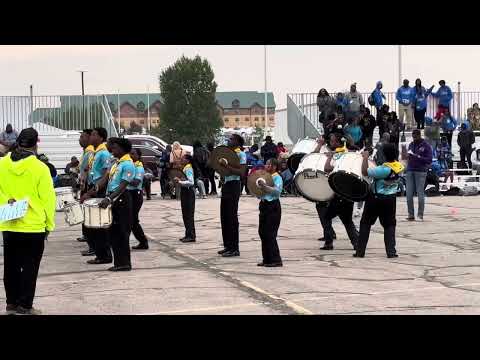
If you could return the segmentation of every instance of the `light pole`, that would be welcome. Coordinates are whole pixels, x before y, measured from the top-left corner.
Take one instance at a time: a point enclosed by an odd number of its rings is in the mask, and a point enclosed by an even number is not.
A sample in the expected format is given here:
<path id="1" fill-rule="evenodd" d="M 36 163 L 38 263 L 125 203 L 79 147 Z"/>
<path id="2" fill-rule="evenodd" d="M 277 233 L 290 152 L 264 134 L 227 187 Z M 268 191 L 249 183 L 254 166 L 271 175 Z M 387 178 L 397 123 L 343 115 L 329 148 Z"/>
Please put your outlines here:
<path id="1" fill-rule="evenodd" d="M 82 70 L 81 70 L 76 71 L 81 73 L 81 80 L 82 98 L 82 121 L 84 124 L 85 120 L 85 106 L 84 94 L 85 96 L 84 89 L 84 73 L 88 71 Z M 90 127 L 90 124 L 88 124 L 88 127 Z"/>
<path id="2" fill-rule="evenodd" d="M 264 104 L 265 127 L 265 132 L 267 136 L 270 135 L 269 121 L 268 118 L 268 106 L 267 85 L 267 45 L 264 45 L 264 89 L 265 93 L 264 95 L 265 99 Z"/>

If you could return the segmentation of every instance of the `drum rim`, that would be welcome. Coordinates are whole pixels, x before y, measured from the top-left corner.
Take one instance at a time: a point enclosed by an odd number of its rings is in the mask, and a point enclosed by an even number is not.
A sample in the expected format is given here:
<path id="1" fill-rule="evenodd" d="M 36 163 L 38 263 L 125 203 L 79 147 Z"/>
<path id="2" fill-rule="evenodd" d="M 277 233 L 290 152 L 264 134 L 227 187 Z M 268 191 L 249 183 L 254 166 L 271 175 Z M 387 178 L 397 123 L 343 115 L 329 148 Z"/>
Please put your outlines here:
<path id="1" fill-rule="evenodd" d="M 370 185 L 366 179 L 352 172 L 347 171 L 343 170 L 339 170 L 331 173 L 328 178 L 328 181 L 331 188 L 335 193 L 336 194 L 348 200 L 351 200 L 355 202 L 365 200 L 368 196 L 369 191 L 370 189 Z M 337 190 L 336 186 L 332 185 L 333 181 L 336 176 L 334 175 L 337 174 L 345 175 L 345 174 L 354 176 L 356 179 L 360 180 L 361 183 L 365 185 L 367 190 L 365 194 L 366 195 L 364 195 L 360 197 L 346 196 Z"/>
<path id="2" fill-rule="evenodd" d="M 299 175 L 303 173 L 303 170 L 302 172 L 299 173 L 294 175 L 294 182 L 298 192 L 302 195 L 301 196 L 305 198 L 306 200 L 317 203 L 317 202 L 328 201 L 332 199 L 334 197 L 335 193 L 331 187 L 329 188 L 332 190 L 332 194 L 329 198 L 321 200 L 316 200 L 304 194 L 298 186 L 297 179 Z M 328 177 L 325 173 L 320 170 L 315 170 L 322 173 L 322 175 L 325 175 L 328 182 Z M 311 169 L 305 169 L 304 171 L 307 170 L 313 170 Z"/>

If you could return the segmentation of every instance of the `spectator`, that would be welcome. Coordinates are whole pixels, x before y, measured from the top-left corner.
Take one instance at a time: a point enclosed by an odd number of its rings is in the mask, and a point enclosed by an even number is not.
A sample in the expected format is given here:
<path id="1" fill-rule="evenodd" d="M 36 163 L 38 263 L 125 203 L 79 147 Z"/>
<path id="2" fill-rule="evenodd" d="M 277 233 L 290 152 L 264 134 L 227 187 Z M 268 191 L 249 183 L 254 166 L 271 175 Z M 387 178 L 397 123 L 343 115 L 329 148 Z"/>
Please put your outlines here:
<path id="1" fill-rule="evenodd" d="M 211 190 L 210 195 L 217 195 L 217 191 L 215 179 L 215 170 L 211 168 L 207 168 L 208 177 L 210 184 L 210 186 Z M 207 149 L 209 152 L 210 154 L 214 149 L 214 147 L 213 143 L 209 143 L 208 145 L 207 143 Z"/>
<path id="2" fill-rule="evenodd" d="M 344 120 L 344 114 L 342 109 L 339 105 L 335 114 L 330 114 L 326 121 L 323 125 L 324 132 L 324 136 L 327 138 L 332 131 L 336 126 L 338 124 L 342 124 L 343 126 Z"/>
<path id="3" fill-rule="evenodd" d="M 183 165 L 183 158 L 186 153 L 181 146 L 179 142 L 175 141 L 172 146 L 172 150 L 170 156 L 170 161 L 171 167 L 177 169 L 182 170 L 184 166 Z"/>
<path id="4" fill-rule="evenodd" d="M 389 144 L 390 142 L 390 134 L 387 132 L 385 132 L 379 142 L 376 144 L 375 149 L 377 150 L 375 155 L 374 158 L 375 163 L 379 166 L 383 165 L 386 161 L 385 154 L 384 156 L 383 149 L 384 145 Z"/>
<path id="5" fill-rule="evenodd" d="M 66 175 L 78 175 L 79 171 L 79 161 L 74 155 L 71 159 L 71 162 L 66 165 L 65 172 Z"/>
<path id="6" fill-rule="evenodd" d="M 415 108 L 414 113 L 414 117 L 417 124 L 417 129 L 425 129 L 425 117 L 427 106 L 427 98 L 431 93 L 434 86 L 432 85 L 427 91 L 422 85 L 420 79 L 416 79 L 415 83 L 415 87 L 413 88 L 414 94 L 414 104 Z"/>
<path id="7" fill-rule="evenodd" d="M 460 148 L 460 154 L 461 162 L 465 164 L 465 160 L 467 161 L 470 169 L 473 167 L 471 159 L 471 155 L 473 151 L 472 145 L 475 143 L 475 136 L 472 130 L 469 130 L 465 124 L 461 124 L 461 129 L 458 135 L 457 139 L 457 143 Z"/>
<path id="8" fill-rule="evenodd" d="M 336 107 L 335 102 L 335 101 L 323 87 L 319 92 L 317 96 L 317 104 L 319 112 L 319 122 L 323 124 L 326 119 L 327 119 L 328 115 L 334 112 Z"/>
<path id="9" fill-rule="evenodd" d="M 395 145 L 397 150 L 399 152 L 400 132 L 404 126 L 404 124 L 402 124 L 398 118 L 396 113 L 392 111 L 387 119 L 385 126 L 385 132 L 388 132 L 390 136 L 390 143 Z"/>
<path id="10" fill-rule="evenodd" d="M 390 116 L 389 107 L 386 103 L 380 108 L 380 112 L 377 115 L 377 124 L 379 128 L 379 133 L 380 139 L 386 130 L 386 124 L 389 117 Z"/>
<path id="11" fill-rule="evenodd" d="M 467 110 L 467 118 L 470 122 L 473 131 L 474 130 L 479 130 L 480 128 L 480 110 L 479 106 L 476 102 L 472 107 Z"/>
<path id="12" fill-rule="evenodd" d="M 206 190 L 205 185 L 203 174 L 199 165 L 195 159 L 191 156 L 187 156 L 187 158 L 193 169 L 194 183 L 193 187 L 198 190 L 198 194 L 200 199 L 206 199 L 206 194 L 207 194 Z M 194 153 L 196 153 L 196 150 L 194 150 Z"/>
<path id="13" fill-rule="evenodd" d="M 197 169 L 196 180 L 201 180 L 204 184 L 205 194 L 208 194 L 209 186 L 208 173 L 207 168 L 207 164 L 210 154 L 206 148 L 204 148 L 200 141 L 196 141 L 193 145 L 193 163 Z"/>
<path id="14" fill-rule="evenodd" d="M 442 107 L 447 109 L 450 110 L 451 99 L 452 100 L 453 99 L 453 95 L 451 90 L 450 87 L 446 86 L 446 84 L 444 80 L 440 80 L 439 83 L 440 87 L 436 93 L 431 93 L 434 97 L 438 98 L 439 104 L 438 103 L 439 108 Z"/>
<path id="15" fill-rule="evenodd" d="M 383 87 L 383 85 L 381 81 L 376 82 L 376 87 L 369 98 L 369 104 L 375 107 L 376 109 L 376 116 L 377 123 L 379 120 L 381 109 L 383 105 L 383 100 L 386 100 L 385 96 L 381 90 Z"/>
<path id="16" fill-rule="evenodd" d="M 405 79 L 402 86 L 398 89 L 396 95 L 396 99 L 399 103 L 399 116 L 400 122 L 406 124 L 409 128 L 413 127 L 413 109 L 412 104 L 414 100 L 414 89 L 409 86 L 409 80 Z"/>
<path id="17" fill-rule="evenodd" d="M 36 158 L 38 134 L 33 128 L 28 128 L 21 131 L 16 147 L 11 153 L 0 160 L 0 204 L 12 203 L 28 198 L 28 210 L 23 217 L 13 221 L 0 222 L 0 229 L 3 235 L 3 260 L 4 269 L 3 274 L 7 306 L 6 308 L 7 314 L 22 314 L 37 315 L 41 313 L 32 307 L 35 295 L 36 286 L 39 269 L 48 235 L 55 228 L 55 194 L 50 174 L 45 165 Z"/>
<path id="18" fill-rule="evenodd" d="M 11 124 L 7 124 L 6 127 L 5 131 L 3 131 L 0 135 L 0 145 L 2 145 L 6 148 L 3 149 L 2 150 L 0 146 L 0 152 L 7 153 L 14 144 L 15 144 L 18 137 L 18 133 L 13 128 Z"/>
<path id="19" fill-rule="evenodd" d="M 282 142 L 278 142 L 277 147 L 278 156 L 281 157 L 282 157 L 282 154 L 287 154 L 288 152 L 287 148 L 286 148 Z"/>
<path id="20" fill-rule="evenodd" d="M 432 149 L 436 149 L 437 146 L 440 141 L 440 122 L 436 121 L 432 121 L 434 120 L 428 117 L 427 117 L 425 118 L 426 126 L 424 132 L 426 141 L 431 145 Z"/>
<path id="21" fill-rule="evenodd" d="M 265 164 L 266 164 L 269 159 L 278 157 L 277 156 L 277 150 L 276 146 L 273 142 L 271 136 L 267 136 L 265 139 L 265 143 L 261 148 L 261 155 Z"/>
<path id="22" fill-rule="evenodd" d="M 348 102 L 347 121 L 353 119 L 353 117 L 358 116 L 360 113 L 360 106 L 365 104 L 362 95 L 358 92 L 356 87 L 356 83 L 353 83 L 350 88 L 350 92 L 346 94 L 346 98 Z"/>
<path id="23" fill-rule="evenodd" d="M 435 116 L 435 120 L 440 120 L 444 114 L 444 113 L 449 109 L 441 105 L 439 105 Z"/>
<path id="24" fill-rule="evenodd" d="M 374 118 L 370 113 L 370 109 L 366 108 L 368 109 L 365 109 L 365 113 L 361 119 L 359 124 L 362 130 L 363 136 L 363 141 L 365 145 L 365 146 L 369 146 L 372 147 L 373 145 L 373 133 L 376 126 L 375 116 Z"/>
<path id="25" fill-rule="evenodd" d="M 442 137 L 440 142 L 435 150 L 435 154 L 437 159 L 439 163 L 443 169 L 449 169 L 453 166 L 452 161 L 452 156 L 451 149 L 449 145 L 446 137 Z"/>
<path id="26" fill-rule="evenodd" d="M 354 117 L 350 123 L 346 126 L 344 130 L 346 135 L 351 137 L 354 145 L 360 148 L 364 147 L 363 146 L 362 142 L 363 136 L 362 130 L 359 124 L 359 119 L 358 117 Z"/>
<path id="27" fill-rule="evenodd" d="M 446 136 L 447 138 L 448 143 L 451 149 L 453 132 L 455 130 L 457 126 L 457 122 L 456 121 L 451 115 L 449 110 L 445 108 L 445 111 L 442 116 L 440 120 L 440 124 L 443 131 L 444 132 L 440 135 L 442 136 Z"/>
<path id="28" fill-rule="evenodd" d="M 348 105 L 348 101 L 344 93 L 340 92 L 336 94 L 336 97 L 335 102 L 337 106 L 337 115 L 338 113 L 338 106 L 340 106 L 341 107 L 343 112 L 345 112 L 349 109 L 347 109 Z"/>
<path id="29" fill-rule="evenodd" d="M 161 195 L 163 199 L 170 193 L 168 186 L 168 171 L 170 167 L 170 161 L 171 149 L 172 151 L 171 145 L 167 145 L 165 151 L 162 152 L 162 155 L 160 159 L 159 170 L 159 175 L 161 190 Z"/>
<path id="30" fill-rule="evenodd" d="M 422 139 L 420 130 L 416 129 L 412 131 L 413 141 L 409 144 L 408 151 L 408 162 L 406 176 L 406 189 L 408 213 L 407 221 L 415 221 L 413 196 L 416 191 L 418 200 L 418 210 L 417 217 L 419 221 L 423 221 L 425 202 L 425 192 L 424 194 L 426 176 L 432 162 L 432 147 L 423 139 Z"/>
<path id="31" fill-rule="evenodd" d="M 57 171 L 54 165 L 50 163 L 48 157 L 44 154 L 39 154 L 37 157 L 38 159 L 44 163 L 48 167 L 54 184 L 56 183 L 57 175 Z"/>

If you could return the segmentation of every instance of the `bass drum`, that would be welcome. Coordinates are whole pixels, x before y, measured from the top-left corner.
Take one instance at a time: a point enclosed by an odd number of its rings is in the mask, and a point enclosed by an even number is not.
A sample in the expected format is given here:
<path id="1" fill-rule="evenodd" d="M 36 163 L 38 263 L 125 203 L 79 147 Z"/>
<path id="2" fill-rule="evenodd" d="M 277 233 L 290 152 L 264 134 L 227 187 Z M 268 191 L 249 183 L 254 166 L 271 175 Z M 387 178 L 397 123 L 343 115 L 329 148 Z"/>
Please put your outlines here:
<path id="1" fill-rule="evenodd" d="M 328 175 L 323 171 L 328 157 L 324 154 L 318 153 L 312 153 L 307 155 L 306 155 L 300 163 L 294 178 L 295 184 L 300 194 L 306 199 L 313 202 L 329 201 L 334 196 L 334 192 L 331 188 L 328 181 Z M 333 158 L 332 161 L 332 166 L 333 165 Z"/>
<path id="2" fill-rule="evenodd" d="M 372 181 L 370 178 L 362 175 L 362 168 L 363 158 L 360 153 L 348 152 L 343 154 L 336 161 L 334 169 L 327 179 L 333 191 L 340 196 L 350 201 L 357 202 L 365 200 L 368 195 Z M 369 160 L 369 168 L 373 168 L 377 165 L 374 162 Z"/>
<path id="3" fill-rule="evenodd" d="M 305 138 L 306 139 L 299 140 L 292 150 L 292 154 L 289 157 L 287 161 L 287 165 L 292 174 L 295 174 L 303 157 L 308 154 L 312 153 L 316 149 L 317 145 L 317 141 L 315 139 Z"/>

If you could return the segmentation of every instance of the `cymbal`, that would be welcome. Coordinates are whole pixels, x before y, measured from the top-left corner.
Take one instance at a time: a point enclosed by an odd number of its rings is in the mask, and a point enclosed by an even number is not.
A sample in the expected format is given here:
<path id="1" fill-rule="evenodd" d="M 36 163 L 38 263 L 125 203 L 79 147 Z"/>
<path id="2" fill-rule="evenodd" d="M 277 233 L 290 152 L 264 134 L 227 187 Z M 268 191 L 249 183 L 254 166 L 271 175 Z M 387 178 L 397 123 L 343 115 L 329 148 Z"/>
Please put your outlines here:
<path id="1" fill-rule="evenodd" d="M 221 175 L 227 176 L 231 174 L 223 167 L 219 163 L 219 159 L 224 159 L 227 163 L 229 165 L 235 168 L 240 168 L 240 161 L 238 155 L 233 150 L 226 146 L 221 145 L 215 148 L 211 153 L 208 161 L 207 166 L 213 169 Z"/>
<path id="2" fill-rule="evenodd" d="M 173 181 L 175 177 L 177 177 L 182 181 L 186 180 L 187 179 L 185 175 L 182 170 L 176 169 L 169 169 L 168 172 L 169 179 Z"/>
<path id="3" fill-rule="evenodd" d="M 258 185 L 259 181 L 265 181 L 268 186 L 274 186 L 273 179 L 271 175 L 271 174 L 264 170 L 256 170 L 248 176 L 247 181 L 247 186 L 250 192 L 254 195 L 258 197 L 260 197 L 266 194 Z"/>

